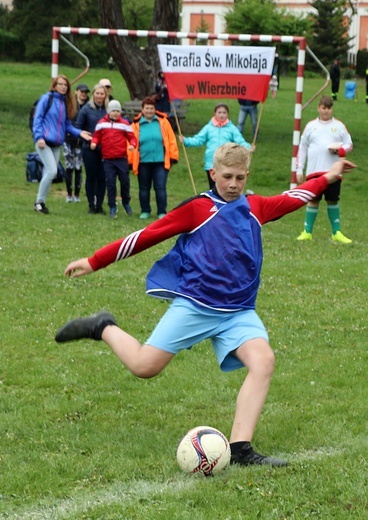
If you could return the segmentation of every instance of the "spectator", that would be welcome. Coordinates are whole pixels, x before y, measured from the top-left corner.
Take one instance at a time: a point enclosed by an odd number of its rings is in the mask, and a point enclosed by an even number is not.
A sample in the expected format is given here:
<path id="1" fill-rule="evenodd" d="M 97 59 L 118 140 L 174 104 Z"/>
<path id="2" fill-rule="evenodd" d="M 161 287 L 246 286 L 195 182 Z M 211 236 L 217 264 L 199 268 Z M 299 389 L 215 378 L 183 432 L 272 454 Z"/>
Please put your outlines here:
<path id="1" fill-rule="evenodd" d="M 157 110 L 164 113 L 169 116 L 171 111 L 171 107 L 168 90 L 164 76 L 164 74 L 161 70 L 158 74 L 158 77 L 155 86 L 156 97 L 156 101 L 155 106 Z"/>
<path id="2" fill-rule="evenodd" d="M 63 148 L 66 168 L 65 173 L 65 179 L 67 191 L 67 195 L 66 202 L 69 203 L 73 201 L 76 202 L 80 202 L 80 192 L 82 180 L 82 168 L 83 164 L 82 151 L 82 142 L 81 138 L 76 138 L 67 132 Z M 72 121 L 73 124 L 76 124 L 78 114 L 81 109 L 89 100 L 88 95 L 90 91 L 86 84 L 79 84 L 76 88 L 75 94 L 77 111 Z M 75 172 L 74 183 L 74 198 L 73 195 L 73 171 Z"/>
<path id="3" fill-rule="evenodd" d="M 112 87 L 111 83 L 109 79 L 103 78 L 104 79 L 100 79 L 99 84 L 105 87 L 107 94 L 108 102 L 114 99 L 115 98 L 111 95 Z"/>
<path id="4" fill-rule="evenodd" d="M 163 217 L 167 211 L 167 197 L 166 186 L 168 173 L 172 165 L 178 161 L 179 157 L 179 153 L 175 135 L 166 115 L 160 112 L 155 110 L 155 100 L 151 97 L 145 97 L 142 102 L 142 112 L 135 117 L 132 125 L 133 131 L 138 141 L 138 147 L 131 152 L 128 149 L 128 158 L 133 170 L 133 174 L 138 175 L 139 191 L 139 198 L 141 209 L 140 219 L 148 219 L 151 215 L 150 194 L 152 183 L 156 194 L 157 214 L 159 219 Z"/>
<path id="5" fill-rule="evenodd" d="M 336 156 L 345 157 L 346 153 L 351 151 L 353 147 L 351 136 L 343 123 L 332 117 L 333 109 L 333 101 L 331 97 L 324 95 L 320 100 L 317 110 L 320 117 L 307 123 L 302 135 L 297 160 L 297 182 L 301 183 L 303 179 L 303 171 L 306 164 L 306 176 L 307 180 L 328 171 L 336 160 Z M 339 243 L 348 244 L 353 241 L 343 235 L 340 229 L 340 211 L 339 204 L 341 185 L 340 180 L 324 190 L 319 196 L 308 202 L 307 206 L 303 232 L 296 239 L 300 241 L 312 240 L 312 233 L 320 202 L 323 195 L 327 204 L 327 212 L 332 228 L 332 240 Z"/>
<path id="6" fill-rule="evenodd" d="M 204 168 L 206 172 L 210 189 L 214 188 L 214 182 L 210 174 L 213 164 L 213 158 L 215 151 L 219 146 L 228 142 L 234 142 L 252 151 L 256 150 L 252 145 L 246 142 L 239 130 L 229 119 L 229 107 L 224 103 L 220 103 L 215 106 L 214 115 L 210 121 L 198 133 L 192 137 L 179 136 L 180 141 L 187 147 L 196 147 L 206 145 L 204 161 Z"/>
<path id="7" fill-rule="evenodd" d="M 277 93 L 278 85 L 277 75 L 272 75 L 271 79 L 270 80 L 269 87 L 272 99 L 273 98 L 275 98 Z"/>
<path id="8" fill-rule="evenodd" d="M 95 150 L 91 150 L 89 143 L 83 143 L 82 150 L 83 160 L 86 172 L 86 180 L 85 185 L 89 208 L 88 213 L 93 214 L 105 214 L 103 208 L 103 204 L 106 188 L 105 174 L 102 161 L 101 148 L 97 147 Z M 87 130 L 93 135 L 97 122 L 105 116 L 108 102 L 106 88 L 100 84 L 93 86 L 91 100 L 81 109 L 78 115 L 76 126 Z"/>
<path id="9" fill-rule="evenodd" d="M 137 145 L 137 140 L 133 132 L 129 122 L 121 117 L 121 105 L 116 99 L 109 102 L 107 109 L 107 115 L 97 123 L 91 144 L 92 151 L 100 144 L 105 173 L 108 199 L 108 204 L 110 208 L 110 218 L 117 218 L 116 195 L 117 195 L 116 184 L 116 178 L 118 177 L 120 184 L 120 189 L 122 204 L 128 216 L 132 215 L 130 203 L 130 187 L 129 168 L 127 158 L 127 142 L 129 142 L 131 152 Z"/>
<path id="10" fill-rule="evenodd" d="M 258 101 L 255 101 L 247 99 L 237 99 L 240 106 L 238 117 L 237 127 L 242 134 L 243 130 L 248 115 L 250 116 L 252 127 L 252 133 L 253 141 L 257 137 L 258 139 L 258 133 L 256 137 L 256 135 L 258 116 Z"/>
<path id="11" fill-rule="evenodd" d="M 337 96 L 339 91 L 340 79 L 341 72 L 340 69 L 340 65 L 341 61 L 339 57 L 335 59 L 335 60 L 331 67 L 330 72 L 331 86 L 332 94 L 332 98 L 335 102 L 337 100 Z"/>
<path id="12" fill-rule="evenodd" d="M 33 133 L 36 150 L 44 166 L 44 171 L 42 179 L 39 186 L 37 197 L 34 207 L 35 211 L 45 214 L 49 214 L 49 210 L 45 205 L 47 195 L 53 180 L 56 176 L 60 157 L 60 148 L 65 140 L 67 132 L 77 138 L 81 137 L 87 141 L 91 140 L 91 133 L 85 129 L 81 131 L 73 126 L 71 122 L 75 115 L 76 111 L 76 107 L 75 98 L 72 92 L 70 83 L 68 79 L 65 75 L 60 75 L 52 79 L 51 85 L 48 93 L 44 94 L 37 103 L 33 124 Z M 51 106 L 47 109 L 50 95 L 52 98 Z"/>

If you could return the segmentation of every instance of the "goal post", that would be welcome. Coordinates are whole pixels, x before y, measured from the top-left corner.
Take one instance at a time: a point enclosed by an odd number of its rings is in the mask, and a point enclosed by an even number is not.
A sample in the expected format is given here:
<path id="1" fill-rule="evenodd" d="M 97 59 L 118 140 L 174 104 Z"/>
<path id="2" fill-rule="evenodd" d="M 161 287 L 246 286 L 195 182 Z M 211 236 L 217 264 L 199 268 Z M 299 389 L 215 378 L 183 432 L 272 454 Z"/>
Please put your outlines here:
<path id="1" fill-rule="evenodd" d="M 296 187 L 296 161 L 300 140 L 301 119 L 303 110 L 302 101 L 303 94 L 305 62 L 307 46 L 305 37 L 298 36 L 272 35 L 232 34 L 222 33 L 218 34 L 183 32 L 138 30 L 97 28 L 73 27 L 53 27 L 52 38 L 52 55 L 51 76 L 55 78 L 58 74 L 59 60 L 59 42 L 60 36 L 69 34 L 105 36 L 114 35 L 121 37 L 138 37 L 167 39 L 169 38 L 197 40 L 213 40 L 268 43 L 283 43 L 296 45 L 298 49 L 297 58 L 297 71 L 295 95 L 294 116 L 294 125 L 292 141 L 291 175 L 290 184 L 290 188 Z M 88 71 L 89 64 L 84 73 Z M 67 43 L 67 39 L 63 38 Z"/>

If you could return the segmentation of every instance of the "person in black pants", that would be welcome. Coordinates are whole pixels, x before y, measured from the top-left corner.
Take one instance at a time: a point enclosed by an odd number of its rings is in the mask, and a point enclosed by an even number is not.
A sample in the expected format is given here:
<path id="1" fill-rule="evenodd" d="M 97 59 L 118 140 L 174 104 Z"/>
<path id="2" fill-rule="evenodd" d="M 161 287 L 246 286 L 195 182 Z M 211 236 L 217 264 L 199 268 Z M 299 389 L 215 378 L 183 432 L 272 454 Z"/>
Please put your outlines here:
<path id="1" fill-rule="evenodd" d="M 340 62 L 341 62 L 340 58 L 336 58 L 332 66 L 331 67 L 330 72 L 331 84 L 332 96 L 331 96 L 333 100 L 337 100 L 337 96 L 339 91 L 340 79 L 341 72 L 340 69 Z"/>
<path id="2" fill-rule="evenodd" d="M 66 168 L 65 173 L 65 180 L 67 192 L 66 202 L 80 202 L 80 192 L 82 181 L 82 168 L 83 164 L 82 149 L 83 140 L 80 138 L 76 138 L 67 132 L 63 146 L 63 150 Z M 77 122 L 78 113 L 89 100 L 88 95 L 90 91 L 86 84 L 79 84 L 76 89 L 75 94 L 77 111 L 75 116 L 72 121 L 73 125 Z M 74 198 L 73 195 L 73 172 L 75 172 L 74 181 Z"/>
<path id="3" fill-rule="evenodd" d="M 88 213 L 93 214 L 104 214 L 103 205 L 106 189 L 105 175 L 100 146 L 92 151 L 89 143 L 84 142 L 82 148 L 82 152 L 86 175 L 86 180 L 85 185 L 89 208 Z M 76 126 L 92 133 L 94 132 L 97 122 L 106 115 L 108 99 L 107 92 L 104 86 L 98 84 L 93 87 L 91 99 L 81 110 L 78 115 Z"/>
<path id="4" fill-rule="evenodd" d="M 118 177 L 120 184 L 121 201 L 127 215 L 132 216 L 132 210 L 130 204 L 130 186 L 129 169 L 127 157 L 127 149 L 133 151 L 137 146 L 137 140 L 129 122 L 121 117 L 122 110 L 120 102 L 116 100 L 111 100 L 108 105 L 106 116 L 98 122 L 93 137 L 90 147 L 93 151 L 97 146 L 101 146 L 107 188 L 108 202 L 110 209 L 110 218 L 116 218 L 117 214 L 116 195 L 117 197 L 116 180 Z"/>

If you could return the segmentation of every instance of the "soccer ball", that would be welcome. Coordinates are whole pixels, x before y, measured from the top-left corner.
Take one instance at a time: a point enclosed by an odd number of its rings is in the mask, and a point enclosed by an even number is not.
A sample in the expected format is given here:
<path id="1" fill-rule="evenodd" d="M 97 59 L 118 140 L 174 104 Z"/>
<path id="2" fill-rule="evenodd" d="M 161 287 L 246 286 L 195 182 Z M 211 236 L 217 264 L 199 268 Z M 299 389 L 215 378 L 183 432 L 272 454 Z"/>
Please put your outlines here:
<path id="1" fill-rule="evenodd" d="M 225 469 L 229 466 L 231 453 L 229 443 L 226 437 L 217 429 L 207 426 L 198 426 L 188 431 L 179 444 L 177 450 L 177 461 L 180 467 L 184 472 L 191 473 L 197 473 L 205 475 L 206 477 L 211 476 Z"/>

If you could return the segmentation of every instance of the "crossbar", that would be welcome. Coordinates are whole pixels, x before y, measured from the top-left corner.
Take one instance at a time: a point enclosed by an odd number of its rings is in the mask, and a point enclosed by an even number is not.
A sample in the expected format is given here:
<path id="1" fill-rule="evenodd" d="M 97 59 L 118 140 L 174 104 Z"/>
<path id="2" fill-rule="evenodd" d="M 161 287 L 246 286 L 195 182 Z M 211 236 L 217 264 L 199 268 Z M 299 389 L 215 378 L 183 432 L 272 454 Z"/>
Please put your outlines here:
<path id="1" fill-rule="evenodd" d="M 53 27 L 52 46 L 52 59 L 51 74 L 53 78 L 58 75 L 59 53 L 59 40 L 60 36 L 65 34 L 96 35 L 102 36 L 115 35 L 122 37 L 136 37 L 159 38 L 163 39 L 168 38 L 200 40 L 213 40 L 251 42 L 273 43 L 286 43 L 298 45 L 297 69 L 296 92 L 294 114 L 294 127 L 292 143 L 291 177 L 290 184 L 291 188 L 296 186 L 296 161 L 300 140 L 301 117 L 303 108 L 302 103 L 304 76 L 306 47 L 306 38 L 299 36 L 273 35 L 234 34 L 222 33 L 218 34 L 208 33 L 176 32 L 170 31 L 154 31 L 122 29 L 94 28 L 76 27 Z"/>

